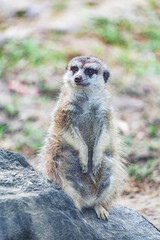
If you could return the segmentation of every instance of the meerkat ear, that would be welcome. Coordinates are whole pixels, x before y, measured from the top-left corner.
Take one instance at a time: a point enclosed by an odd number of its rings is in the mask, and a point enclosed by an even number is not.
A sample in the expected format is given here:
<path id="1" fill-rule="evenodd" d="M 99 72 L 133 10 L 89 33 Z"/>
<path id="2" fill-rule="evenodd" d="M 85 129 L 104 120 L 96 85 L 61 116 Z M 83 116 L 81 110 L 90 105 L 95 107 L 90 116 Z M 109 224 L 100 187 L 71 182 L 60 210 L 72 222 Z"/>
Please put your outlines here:
<path id="1" fill-rule="evenodd" d="M 111 74 L 107 71 L 109 70 L 105 70 L 103 73 L 103 77 L 105 82 L 106 83 L 110 75 Z"/>

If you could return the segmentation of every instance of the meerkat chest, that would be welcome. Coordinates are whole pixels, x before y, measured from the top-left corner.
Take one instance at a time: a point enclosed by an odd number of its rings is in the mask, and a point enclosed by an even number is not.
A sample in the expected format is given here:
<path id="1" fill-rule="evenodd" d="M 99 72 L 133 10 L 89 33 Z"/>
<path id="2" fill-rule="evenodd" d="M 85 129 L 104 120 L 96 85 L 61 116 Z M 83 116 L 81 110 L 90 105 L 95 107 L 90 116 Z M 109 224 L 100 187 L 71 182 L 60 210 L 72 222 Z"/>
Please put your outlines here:
<path id="1" fill-rule="evenodd" d="M 97 135 L 99 131 L 103 121 L 103 117 L 102 117 L 100 112 L 100 108 L 99 104 L 82 104 L 80 107 L 80 104 L 75 114 L 76 116 L 76 118 L 74 120 L 74 126 L 75 124 L 78 128 L 80 132 L 82 137 L 86 143 L 89 147 L 93 147 Z"/>

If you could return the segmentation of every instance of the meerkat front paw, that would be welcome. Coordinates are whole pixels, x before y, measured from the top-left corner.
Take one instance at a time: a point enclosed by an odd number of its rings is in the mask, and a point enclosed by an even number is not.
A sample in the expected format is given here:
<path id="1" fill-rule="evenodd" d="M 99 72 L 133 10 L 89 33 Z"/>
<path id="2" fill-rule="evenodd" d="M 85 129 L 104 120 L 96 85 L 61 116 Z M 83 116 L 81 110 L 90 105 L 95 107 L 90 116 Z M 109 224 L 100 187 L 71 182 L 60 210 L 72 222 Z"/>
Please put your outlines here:
<path id="1" fill-rule="evenodd" d="M 83 148 L 80 152 L 79 155 L 79 162 L 82 172 L 82 173 L 86 174 L 84 173 L 87 173 L 88 169 L 88 150 L 86 147 L 85 151 Z"/>
<path id="2" fill-rule="evenodd" d="M 95 177 L 97 174 L 98 174 L 101 167 L 101 164 L 97 163 L 99 164 L 94 164 L 93 162 L 92 166 L 93 164 L 92 169 L 92 171 Z"/>
<path id="3" fill-rule="evenodd" d="M 92 171 L 95 176 L 98 174 L 101 167 L 102 159 L 103 158 L 96 154 L 93 155 L 92 164 Z"/>
<path id="4" fill-rule="evenodd" d="M 85 173 L 83 174 L 87 173 L 88 169 L 88 166 L 86 164 L 82 163 L 80 163 L 80 166 L 82 170 L 82 173 Z"/>
<path id="5" fill-rule="evenodd" d="M 109 218 L 109 213 L 103 206 L 99 205 L 100 206 L 95 206 L 95 208 L 94 208 L 96 213 L 98 217 L 99 218 L 104 220 L 108 220 Z"/>
<path id="6" fill-rule="evenodd" d="M 83 157 L 79 157 L 79 163 L 83 174 L 84 172 L 84 174 L 87 173 L 88 169 L 88 159 Z"/>

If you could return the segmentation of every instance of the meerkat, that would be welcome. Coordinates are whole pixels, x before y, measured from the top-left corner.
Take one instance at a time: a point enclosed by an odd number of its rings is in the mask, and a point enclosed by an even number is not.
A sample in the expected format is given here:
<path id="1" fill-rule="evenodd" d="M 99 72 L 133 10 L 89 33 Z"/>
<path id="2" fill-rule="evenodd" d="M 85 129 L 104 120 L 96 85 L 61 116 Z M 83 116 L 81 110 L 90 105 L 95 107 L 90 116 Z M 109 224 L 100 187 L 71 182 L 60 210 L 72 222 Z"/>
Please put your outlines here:
<path id="1" fill-rule="evenodd" d="M 106 65 L 98 58 L 90 56 L 79 56 L 72 59 L 68 64 L 64 78 L 62 89 L 59 99 L 51 117 L 51 122 L 46 140 L 40 154 L 40 167 L 42 172 L 55 184 L 61 186 L 64 191 L 73 199 L 75 205 L 80 211 L 84 208 L 89 207 L 93 207 L 98 217 L 102 219 L 108 219 L 109 215 L 108 210 L 121 191 L 125 178 L 124 164 L 119 154 L 117 139 L 117 134 L 112 106 L 110 99 L 110 94 L 107 88 L 107 82 L 110 74 Z"/>

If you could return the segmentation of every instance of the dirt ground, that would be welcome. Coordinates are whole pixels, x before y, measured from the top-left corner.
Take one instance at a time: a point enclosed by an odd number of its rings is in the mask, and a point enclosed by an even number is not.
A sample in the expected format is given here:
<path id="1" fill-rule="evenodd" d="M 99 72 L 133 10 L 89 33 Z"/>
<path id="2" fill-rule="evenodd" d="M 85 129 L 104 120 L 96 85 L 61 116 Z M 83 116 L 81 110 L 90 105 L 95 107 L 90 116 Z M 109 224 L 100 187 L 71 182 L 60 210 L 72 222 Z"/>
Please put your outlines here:
<path id="1" fill-rule="evenodd" d="M 103 60 L 109 67 L 111 74 L 109 86 L 113 96 L 113 103 L 116 110 L 117 122 L 122 143 L 122 151 L 128 163 L 127 168 L 129 179 L 119 203 L 129 207 L 141 213 L 157 227 L 160 228 L 160 84 L 159 80 L 160 76 L 160 5 L 159 0 L 103 0 L 65 1 L 45 0 L 0 0 L 0 120 L 0 144 L 1 148 L 22 153 L 30 162 L 34 157 L 43 143 L 45 134 L 47 130 L 50 112 L 54 105 L 60 90 L 63 75 L 68 59 L 78 55 L 95 55 Z"/>

